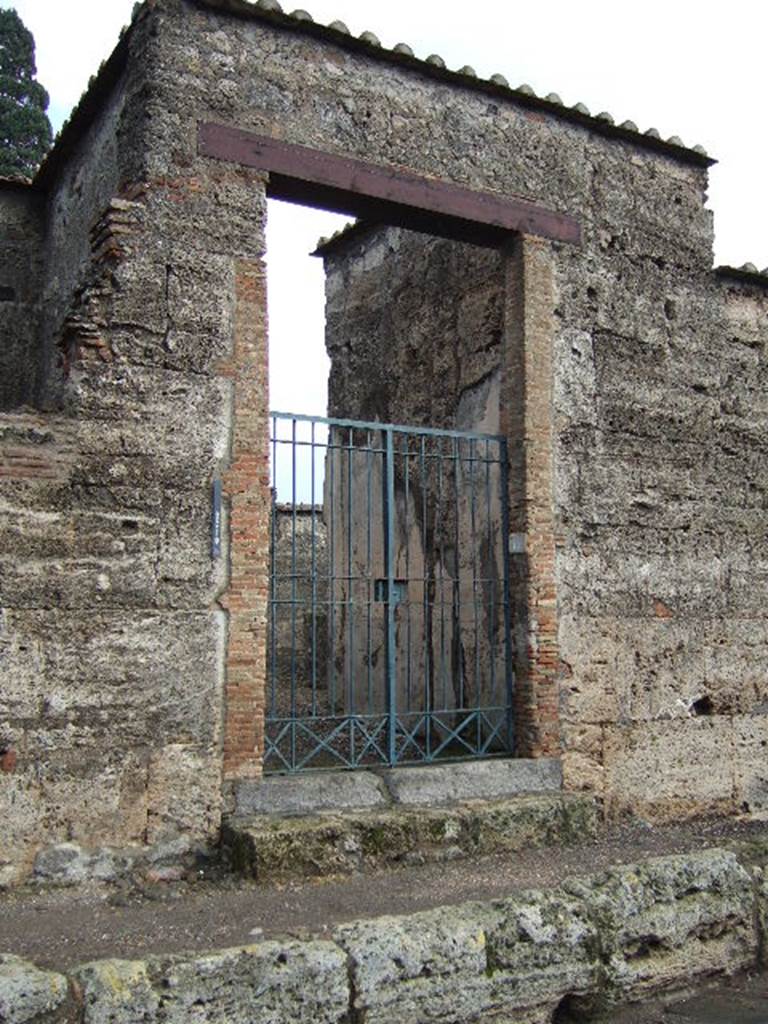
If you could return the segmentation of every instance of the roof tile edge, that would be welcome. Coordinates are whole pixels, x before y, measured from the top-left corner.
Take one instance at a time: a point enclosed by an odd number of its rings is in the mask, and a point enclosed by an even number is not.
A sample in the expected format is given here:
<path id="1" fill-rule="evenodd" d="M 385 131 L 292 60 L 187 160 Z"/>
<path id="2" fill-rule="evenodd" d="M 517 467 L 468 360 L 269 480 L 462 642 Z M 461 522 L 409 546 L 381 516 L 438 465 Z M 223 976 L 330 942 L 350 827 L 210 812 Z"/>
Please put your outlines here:
<path id="1" fill-rule="evenodd" d="M 768 288 L 768 266 L 761 271 L 753 263 L 746 263 L 740 267 L 735 267 L 727 265 L 722 265 L 715 268 L 715 274 L 719 277 L 745 282 Z"/>

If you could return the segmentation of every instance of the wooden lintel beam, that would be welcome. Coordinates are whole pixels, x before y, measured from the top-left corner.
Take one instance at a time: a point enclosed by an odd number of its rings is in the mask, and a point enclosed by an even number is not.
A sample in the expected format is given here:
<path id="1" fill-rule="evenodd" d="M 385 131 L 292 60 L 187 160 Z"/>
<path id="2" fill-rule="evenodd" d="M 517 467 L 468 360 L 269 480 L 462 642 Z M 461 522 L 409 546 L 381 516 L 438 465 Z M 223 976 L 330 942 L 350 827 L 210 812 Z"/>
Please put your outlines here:
<path id="1" fill-rule="evenodd" d="M 522 199 L 484 192 L 352 158 L 332 154 L 216 123 L 200 123 L 198 130 L 198 149 L 201 155 L 267 171 L 270 176 L 270 194 L 278 198 L 292 199 L 311 205 L 327 206 L 358 216 L 487 245 L 500 245 L 510 231 L 579 245 L 581 238 L 580 225 L 575 219 Z"/>

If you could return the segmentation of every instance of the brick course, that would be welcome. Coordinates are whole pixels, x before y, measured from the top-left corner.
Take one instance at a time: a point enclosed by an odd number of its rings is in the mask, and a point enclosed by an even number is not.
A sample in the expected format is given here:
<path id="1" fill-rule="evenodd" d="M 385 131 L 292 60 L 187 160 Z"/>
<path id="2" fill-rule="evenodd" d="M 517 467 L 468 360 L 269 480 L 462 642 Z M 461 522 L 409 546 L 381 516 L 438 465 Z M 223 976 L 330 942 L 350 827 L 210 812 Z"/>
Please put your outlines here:
<path id="1" fill-rule="evenodd" d="M 224 491 L 229 503 L 230 553 L 229 589 L 218 599 L 229 614 L 226 668 L 224 746 L 224 777 L 229 779 L 259 776 L 263 751 L 269 544 L 270 540 L 270 490 L 268 414 L 268 361 L 266 307 L 266 274 L 263 261 L 237 261 L 235 285 L 234 351 L 230 360 L 218 369 L 232 380 L 234 388 L 234 424 L 230 465 L 223 478 Z"/>

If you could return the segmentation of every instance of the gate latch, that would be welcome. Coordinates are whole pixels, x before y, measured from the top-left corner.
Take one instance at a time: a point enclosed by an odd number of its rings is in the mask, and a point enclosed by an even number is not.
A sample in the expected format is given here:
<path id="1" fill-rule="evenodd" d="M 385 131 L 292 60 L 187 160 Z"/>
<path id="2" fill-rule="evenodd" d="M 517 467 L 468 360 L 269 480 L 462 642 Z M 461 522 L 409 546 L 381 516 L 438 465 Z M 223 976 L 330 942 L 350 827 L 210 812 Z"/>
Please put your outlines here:
<path id="1" fill-rule="evenodd" d="M 407 589 L 408 581 L 404 579 L 397 579 L 393 581 L 391 602 L 395 607 L 407 599 Z M 374 600 L 378 602 L 391 603 L 388 596 L 389 586 L 389 580 L 386 578 L 375 579 L 374 586 Z"/>

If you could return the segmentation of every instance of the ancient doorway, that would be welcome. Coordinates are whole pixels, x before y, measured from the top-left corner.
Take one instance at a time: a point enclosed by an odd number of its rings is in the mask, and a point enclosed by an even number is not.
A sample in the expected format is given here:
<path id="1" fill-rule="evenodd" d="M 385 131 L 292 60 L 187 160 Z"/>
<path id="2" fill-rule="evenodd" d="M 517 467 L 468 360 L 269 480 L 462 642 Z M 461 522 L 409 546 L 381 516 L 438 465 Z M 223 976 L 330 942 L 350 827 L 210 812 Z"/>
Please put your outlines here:
<path id="1" fill-rule="evenodd" d="M 551 243 L 578 243 L 581 229 L 573 218 L 522 199 L 474 189 L 368 161 L 319 150 L 220 124 L 200 123 L 197 148 L 202 156 L 244 165 L 262 172 L 265 195 L 354 216 L 371 225 L 429 235 L 495 252 L 500 256 L 502 319 L 499 373 L 486 379 L 497 391 L 498 426 L 491 432 L 505 437 L 509 451 L 509 531 L 503 540 L 515 556 L 510 588 L 515 656 L 515 751 L 526 757 L 555 752 L 558 745 L 557 673 L 558 669 L 552 492 L 552 432 L 551 409 L 553 314 L 555 299 Z M 236 752 L 224 766 L 229 773 L 259 773 L 267 753 L 264 710 L 269 700 L 267 670 L 270 625 L 263 616 L 269 604 L 269 553 L 260 538 L 272 531 L 268 513 L 274 502 L 267 476 L 261 473 L 245 495 L 233 494 L 233 564 L 239 568 L 230 585 L 238 611 L 237 634 L 230 631 L 228 670 L 232 668 L 232 697 L 228 697 L 225 748 Z M 235 337 L 249 353 L 264 345 L 263 306 L 259 306 L 259 265 L 255 265 L 241 288 Z M 249 429 L 235 435 L 241 442 L 243 465 L 256 466 L 272 442 L 246 408 L 242 416 Z M 435 419 L 407 416 L 387 417 L 379 409 L 362 409 L 350 418 L 364 425 L 396 423 L 435 424 Z M 390 576 L 383 575 L 385 606 L 396 597 Z M 239 753 L 247 737 L 256 737 L 252 755 L 245 759 Z M 256 367 L 247 381 L 255 389 L 263 378 Z M 244 656 L 247 661 L 247 684 L 241 684 Z M 255 657 L 242 649 L 250 636 Z M 260 452 L 257 456 L 243 446 L 255 442 Z M 299 765 L 290 759 L 276 770 Z M 338 413 L 330 402 L 330 417 Z M 255 530 L 260 543 L 250 540 Z"/>

